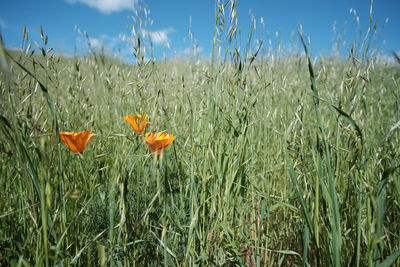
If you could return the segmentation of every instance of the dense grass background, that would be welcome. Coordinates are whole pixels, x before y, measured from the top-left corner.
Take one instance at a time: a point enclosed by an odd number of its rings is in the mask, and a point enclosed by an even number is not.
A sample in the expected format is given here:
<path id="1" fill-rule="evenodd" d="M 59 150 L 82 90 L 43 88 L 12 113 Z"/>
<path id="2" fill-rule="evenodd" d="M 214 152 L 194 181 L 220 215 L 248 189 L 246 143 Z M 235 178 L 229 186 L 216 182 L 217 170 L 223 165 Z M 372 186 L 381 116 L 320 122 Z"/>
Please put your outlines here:
<path id="1" fill-rule="evenodd" d="M 47 35 L 35 51 L 24 42 L 24 52 L 1 51 L 0 138 L 0 265 L 6 265 L 157 266 L 279 266 L 304 265 L 399 266 L 400 244 L 400 171 L 400 112 L 400 67 L 378 62 L 370 47 L 372 27 L 367 31 L 366 39 L 356 39 L 347 58 L 319 57 L 311 60 L 307 51 L 310 47 L 302 38 L 305 50 L 287 53 L 248 46 L 240 50 L 234 2 L 229 5 L 217 4 L 216 27 L 212 61 L 201 60 L 195 55 L 186 59 L 156 62 L 146 56 L 138 36 L 135 43 L 136 64 L 130 65 L 110 58 L 100 51 L 83 57 L 58 58 L 46 49 Z M 151 154 L 144 142 L 123 119 L 123 115 L 148 113 L 152 124 L 147 131 L 166 131 L 175 135 L 175 142 L 159 157 Z M 82 155 L 76 156 L 58 141 L 57 131 L 80 131 L 91 130 L 96 134 Z"/>

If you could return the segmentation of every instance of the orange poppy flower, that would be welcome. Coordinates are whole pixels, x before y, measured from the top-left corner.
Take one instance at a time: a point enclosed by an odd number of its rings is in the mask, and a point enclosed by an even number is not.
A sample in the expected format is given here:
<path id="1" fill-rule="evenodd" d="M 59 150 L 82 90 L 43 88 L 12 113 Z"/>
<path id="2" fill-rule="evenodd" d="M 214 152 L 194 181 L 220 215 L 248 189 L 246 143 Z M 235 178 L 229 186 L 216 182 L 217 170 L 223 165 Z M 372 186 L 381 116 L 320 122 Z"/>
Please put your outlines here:
<path id="1" fill-rule="evenodd" d="M 91 134 L 91 131 L 85 131 L 76 133 L 72 132 L 61 132 L 59 133 L 60 137 L 60 139 L 70 150 L 76 154 L 82 153 L 90 139 L 94 137 L 95 135 L 96 134 Z"/>
<path id="2" fill-rule="evenodd" d="M 143 138 L 150 149 L 153 152 L 157 151 L 157 155 L 160 155 L 164 149 L 165 149 L 169 146 L 168 145 L 172 143 L 174 139 L 174 135 L 170 134 L 167 134 L 163 132 L 153 132 L 149 133 L 146 133 L 145 136 L 140 136 Z"/>
<path id="3" fill-rule="evenodd" d="M 139 134 L 143 131 L 147 124 L 151 124 L 151 122 L 147 122 L 148 116 L 148 114 L 143 115 L 145 116 L 139 115 L 134 115 L 124 116 L 124 120 L 128 122 L 132 127 L 134 131 L 138 134 Z"/>

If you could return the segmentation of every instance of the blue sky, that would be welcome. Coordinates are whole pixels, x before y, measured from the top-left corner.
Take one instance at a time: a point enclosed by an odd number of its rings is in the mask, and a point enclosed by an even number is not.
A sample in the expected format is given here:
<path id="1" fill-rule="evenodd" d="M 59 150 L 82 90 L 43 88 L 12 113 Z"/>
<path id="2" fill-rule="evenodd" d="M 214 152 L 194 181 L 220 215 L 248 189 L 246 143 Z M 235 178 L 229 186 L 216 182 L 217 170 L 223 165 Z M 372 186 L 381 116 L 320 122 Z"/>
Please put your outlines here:
<path id="1" fill-rule="evenodd" d="M 116 53 L 132 62 L 131 44 L 127 41 L 131 35 L 133 22 L 132 17 L 137 9 L 137 0 L 42 0 L 38 1 L 18 0 L 2 1 L 0 12 L 0 23 L 2 36 L 6 47 L 17 48 L 21 46 L 23 28 L 25 24 L 29 34 L 29 40 L 41 44 L 40 33 L 40 25 L 49 38 L 48 47 L 53 47 L 56 54 L 74 55 L 75 47 L 80 55 L 88 51 L 84 32 L 88 34 L 91 45 L 95 50 L 103 44 L 106 51 L 112 54 Z M 339 0 L 335 1 L 321 0 L 282 0 L 276 1 L 264 0 L 238 0 L 238 21 L 241 28 L 241 38 L 243 45 L 247 38 L 253 17 L 256 23 L 251 45 L 255 50 L 258 38 L 264 40 L 264 49 L 277 48 L 280 41 L 283 48 L 287 50 L 299 45 L 297 31 L 301 23 L 304 32 L 311 37 L 311 48 L 314 55 L 331 53 L 335 38 L 340 35 L 340 42 L 341 51 L 347 51 L 353 40 L 365 36 L 369 24 L 370 0 Z M 163 0 L 148 0 L 140 3 L 150 11 L 146 19 L 142 16 L 143 20 L 147 22 L 142 32 L 152 37 L 155 57 L 161 59 L 164 53 L 168 58 L 187 55 L 195 42 L 198 46 L 197 52 L 204 58 L 210 57 L 215 19 L 215 0 L 202 0 L 198 1 L 182 0 L 171 1 Z M 373 24 L 378 21 L 378 34 L 374 36 L 373 44 L 377 44 L 382 53 L 388 55 L 393 51 L 400 51 L 400 0 L 376 0 L 373 4 Z M 190 20 L 191 24 L 192 43 L 189 36 Z M 333 30 L 334 22 L 336 26 L 336 34 Z M 139 31 L 136 23 L 135 31 Z M 359 21 L 359 28 L 357 24 L 357 16 Z"/>

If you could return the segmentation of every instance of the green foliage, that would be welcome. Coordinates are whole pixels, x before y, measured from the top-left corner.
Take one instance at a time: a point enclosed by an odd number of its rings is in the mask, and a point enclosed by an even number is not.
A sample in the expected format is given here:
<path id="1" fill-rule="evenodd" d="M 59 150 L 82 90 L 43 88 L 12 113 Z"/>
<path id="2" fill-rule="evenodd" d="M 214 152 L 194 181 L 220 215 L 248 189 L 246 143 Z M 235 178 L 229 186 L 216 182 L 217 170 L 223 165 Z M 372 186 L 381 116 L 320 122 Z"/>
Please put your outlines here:
<path id="1" fill-rule="evenodd" d="M 211 63 L 195 59 L 156 62 L 146 57 L 143 40 L 137 40 L 137 64 L 132 66 L 93 52 L 84 57 L 64 58 L 55 56 L 46 48 L 47 37 L 41 28 L 43 43 L 38 55 L 24 42 L 23 52 L 1 50 L 0 111 L 0 219 L 0 265 L 159 266 L 253 266 L 302 265 L 399 266 L 400 202 L 400 122 L 399 67 L 379 63 L 368 51 L 353 51 L 347 60 L 320 57 L 312 63 L 304 38 L 305 57 L 298 53 L 283 55 L 281 51 L 268 52 L 260 46 L 251 48 L 253 29 L 247 40 L 245 52 L 241 53 L 235 0 L 217 4 L 214 46 Z M 152 154 L 142 140 L 123 119 L 124 115 L 149 113 L 148 131 L 166 131 L 175 135 L 175 140 L 159 158 Z M 75 155 L 58 141 L 58 131 L 79 131 L 90 130 L 96 134 L 81 155 Z"/>

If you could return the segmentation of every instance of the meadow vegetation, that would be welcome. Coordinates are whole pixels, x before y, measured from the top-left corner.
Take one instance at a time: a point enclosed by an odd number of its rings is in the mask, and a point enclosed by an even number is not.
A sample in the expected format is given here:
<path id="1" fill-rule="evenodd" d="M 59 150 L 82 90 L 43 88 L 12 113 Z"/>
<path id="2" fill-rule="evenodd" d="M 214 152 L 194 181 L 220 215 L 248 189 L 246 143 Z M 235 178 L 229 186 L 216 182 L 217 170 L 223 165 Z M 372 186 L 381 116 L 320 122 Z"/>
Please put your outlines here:
<path id="1" fill-rule="evenodd" d="M 1 49 L 0 112 L 0 265 L 21 266 L 65 266 L 281 266 L 400 266 L 400 154 L 400 66 L 378 61 L 373 46 L 374 20 L 363 37 L 356 40 L 343 59 L 320 56 L 311 59 L 306 34 L 299 33 L 300 50 L 290 53 L 266 49 L 266 43 L 255 46 L 250 34 L 246 46 L 240 47 L 235 1 L 217 3 L 213 53 L 209 61 L 194 55 L 184 59 L 155 61 L 146 52 L 142 35 L 135 35 L 135 64 L 128 64 L 94 51 L 85 56 L 69 58 L 55 56 L 46 46 L 48 37 L 42 32 L 42 43 L 33 48 L 25 31 L 22 52 Z M 165 131 L 174 135 L 174 141 L 160 156 L 152 152 L 122 117 L 134 114 L 147 114 L 152 124 L 146 126 L 146 131 Z M 87 131 L 95 133 L 82 154 L 76 155 L 59 141 L 59 131 Z"/>

